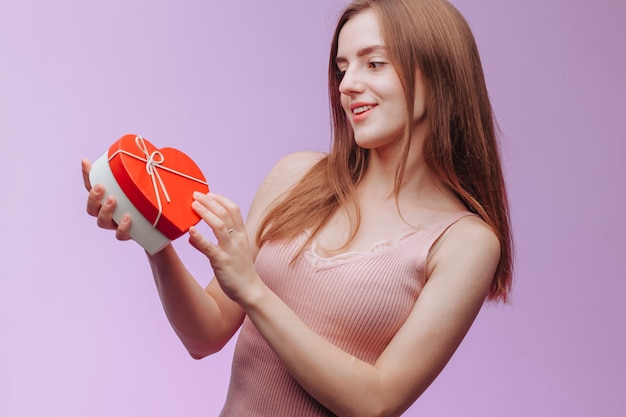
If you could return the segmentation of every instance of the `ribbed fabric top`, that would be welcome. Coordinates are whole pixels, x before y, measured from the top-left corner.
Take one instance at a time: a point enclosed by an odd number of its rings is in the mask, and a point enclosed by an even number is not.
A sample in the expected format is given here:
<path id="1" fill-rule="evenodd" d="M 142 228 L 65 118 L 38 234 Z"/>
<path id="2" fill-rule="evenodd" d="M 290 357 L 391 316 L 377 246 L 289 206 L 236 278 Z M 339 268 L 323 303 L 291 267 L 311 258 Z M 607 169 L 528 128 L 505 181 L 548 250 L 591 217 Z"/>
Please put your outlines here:
<path id="1" fill-rule="evenodd" d="M 309 247 L 292 265 L 290 262 L 303 243 L 304 237 L 288 241 L 268 242 L 259 251 L 256 261 L 257 271 L 266 284 L 309 326 L 320 335 L 347 352 L 368 363 L 374 363 L 409 315 L 424 284 L 426 260 L 431 246 L 451 224 L 472 213 L 460 212 L 434 226 L 414 232 L 394 242 L 385 242 L 364 253 L 353 253 L 330 258 L 323 258 L 317 255 L 314 247 Z M 230 386 L 221 417 L 311 417 L 334 415 L 308 394 L 291 376 L 247 316 L 242 325 L 234 354 Z"/>

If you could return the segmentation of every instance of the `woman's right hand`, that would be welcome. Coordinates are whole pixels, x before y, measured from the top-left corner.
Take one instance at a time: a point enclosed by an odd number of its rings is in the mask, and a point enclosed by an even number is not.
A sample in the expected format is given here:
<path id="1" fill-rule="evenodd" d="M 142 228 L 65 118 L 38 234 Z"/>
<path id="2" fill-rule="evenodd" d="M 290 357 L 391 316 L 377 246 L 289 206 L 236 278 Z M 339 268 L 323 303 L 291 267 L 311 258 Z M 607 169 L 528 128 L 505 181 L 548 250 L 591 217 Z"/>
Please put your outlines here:
<path id="1" fill-rule="evenodd" d="M 115 198 L 111 195 L 103 201 L 105 194 L 104 187 L 100 184 L 96 184 L 92 187 L 90 182 L 89 175 L 91 168 L 91 162 L 86 158 L 81 161 L 83 178 L 85 189 L 89 192 L 87 202 L 86 210 L 89 215 L 96 217 L 98 227 L 116 231 L 116 238 L 119 240 L 130 240 L 130 234 L 131 220 L 129 215 L 125 214 L 118 225 L 113 219 L 113 214 L 116 204 Z"/>

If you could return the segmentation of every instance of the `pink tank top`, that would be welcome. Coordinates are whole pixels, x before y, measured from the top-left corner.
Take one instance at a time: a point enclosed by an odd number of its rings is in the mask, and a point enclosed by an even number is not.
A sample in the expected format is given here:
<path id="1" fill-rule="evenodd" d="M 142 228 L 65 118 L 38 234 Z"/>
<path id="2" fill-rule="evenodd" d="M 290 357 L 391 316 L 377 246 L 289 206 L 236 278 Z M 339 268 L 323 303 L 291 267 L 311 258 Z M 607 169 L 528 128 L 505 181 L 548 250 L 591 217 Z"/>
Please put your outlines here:
<path id="1" fill-rule="evenodd" d="M 454 222 L 473 213 L 461 212 L 429 228 L 414 232 L 395 242 L 385 242 L 364 253 L 355 253 L 322 259 L 310 246 L 292 265 L 290 262 L 301 246 L 305 238 L 267 243 L 261 248 L 256 260 L 257 271 L 266 284 L 316 332 L 337 346 L 363 361 L 374 363 L 409 315 L 424 284 L 426 261 L 431 246 Z M 221 417 L 316 417 L 333 415 L 302 388 L 291 376 L 247 316 L 242 325 L 235 349 L 230 384 L 225 405 Z"/>

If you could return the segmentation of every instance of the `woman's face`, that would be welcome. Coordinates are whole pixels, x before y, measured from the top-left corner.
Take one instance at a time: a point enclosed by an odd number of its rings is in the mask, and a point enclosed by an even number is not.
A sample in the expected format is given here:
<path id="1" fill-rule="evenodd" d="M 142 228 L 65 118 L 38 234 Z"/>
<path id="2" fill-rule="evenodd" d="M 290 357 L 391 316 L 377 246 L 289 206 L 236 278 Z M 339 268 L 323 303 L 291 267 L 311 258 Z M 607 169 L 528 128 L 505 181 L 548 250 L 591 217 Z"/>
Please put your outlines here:
<path id="1" fill-rule="evenodd" d="M 339 35 L 336 62 L 338 69 L 342 76 L 339 88 L 342 106 L 353 129 L 356 142 L 359 146 L 369 149 L 382 149 L 398 144 L 404 131 L 406 120 L 406 105 L 404 92 L 398 74 L 392 65 L 383 41 L 377 16 L 373 10 L 369 9 L 358 14 L 346 22 Z M 419 122 L 424 116 L 423 88 L 420 74 L 418 74 L 415 96 L 414 122 Z"/>

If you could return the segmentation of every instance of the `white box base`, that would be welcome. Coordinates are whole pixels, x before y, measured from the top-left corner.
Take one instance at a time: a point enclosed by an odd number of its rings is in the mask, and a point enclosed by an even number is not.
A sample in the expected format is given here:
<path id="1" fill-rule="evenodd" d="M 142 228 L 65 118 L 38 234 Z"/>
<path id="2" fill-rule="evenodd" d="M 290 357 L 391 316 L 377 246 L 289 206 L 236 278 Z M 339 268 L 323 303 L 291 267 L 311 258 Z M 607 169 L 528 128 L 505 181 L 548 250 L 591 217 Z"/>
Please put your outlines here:
<path id="1" fill-rule="evenodd" d="M 134 206 L 122 190 L 112 173 L 108 160 L 108 153 L 106 153 L 93 163 L 89 176 L 91 185 L 100 184 L 104 187 L 105 191 L 103 201 L 111 195 L 116 199 L 116 207 L 113 214 L 113 219 L 119 224 L 124 214 L 130 215 L 131 219 L 131 225 L 130 234 L 131 238 L 141 245 L 150 255 L 154 254 L 158 252 L 168 245 L 171 241 L 150 223 Z"/>

